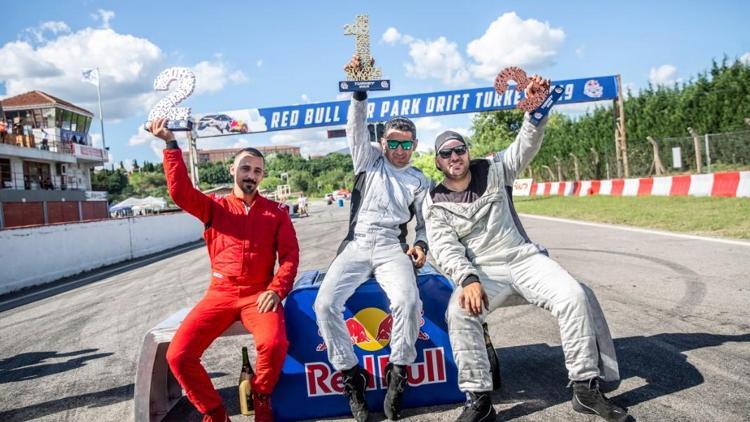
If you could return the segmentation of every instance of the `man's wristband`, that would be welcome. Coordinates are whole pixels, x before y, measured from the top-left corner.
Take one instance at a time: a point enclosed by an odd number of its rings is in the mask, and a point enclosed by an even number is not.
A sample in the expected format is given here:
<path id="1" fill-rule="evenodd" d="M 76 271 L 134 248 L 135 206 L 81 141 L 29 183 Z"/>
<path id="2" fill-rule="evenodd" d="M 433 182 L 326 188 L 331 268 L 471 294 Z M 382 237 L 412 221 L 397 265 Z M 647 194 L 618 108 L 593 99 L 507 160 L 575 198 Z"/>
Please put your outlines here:
<path id="1" fill-rule="evenodd" d="M 179 146 L 177 141 L 176 140 L 166 141 L 166 149 L 179 149 Z"/>
<path id="2" fill-rule="evenodd" d="M 471 284 L 480 282 L 477 276 L 472 274 L 468 276 L 461 282 L 461 287 L 464 288 Z"/>

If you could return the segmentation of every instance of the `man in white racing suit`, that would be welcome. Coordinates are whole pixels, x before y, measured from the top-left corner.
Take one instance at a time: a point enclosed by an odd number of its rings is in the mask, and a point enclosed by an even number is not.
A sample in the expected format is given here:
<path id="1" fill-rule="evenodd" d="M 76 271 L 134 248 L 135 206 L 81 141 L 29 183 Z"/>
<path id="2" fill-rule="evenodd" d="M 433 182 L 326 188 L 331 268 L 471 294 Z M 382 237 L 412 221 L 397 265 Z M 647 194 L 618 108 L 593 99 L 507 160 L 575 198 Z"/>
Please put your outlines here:
<path id="1" fill-rule="evenodd" d="M 416 283 L 415 267 L 420 268 L 426 260 L 427 245 L 421 205 L 431 185 L 422 172 L 410 165 L 410 158 L 417 145 L 416 128 L 410 119 L 396 117 L 386 122 L 384 135 L 378 144 L 371 145 L 367 124 L 367 96 L 365 91 L 354 92 L 349 109 L 346 132 L 354 166 L 355 184 L 352 194 L 349 230 L 322 282 L 314 306 L 318 326 L 326 346 L 329 360 L 336 370 L 342 371 L 345 392 L 354 418 L 358 421 L 366 420 L 369 413 L 364 396 L 370 375 L 359 366 L 343 316 L 344 305 L 355 289 L 373 275 L 388 297 L 392 319 L 391 352 L 386 370 L 387 391 L 384 403 L 384 413 L 391 421 L 400 418 L 402 392 L 406 385 L 406 365 L 413 363 L 416 357 L 415 343 L 419 332 L 422 305 Z M 406 243 L 406 224 L 416 215 L 416 240 L 412 247 Z M 356 56 L 349 65 L 359 66 L 359 62 Z"/>
<path id="2" fill-rule="evenodd" d="M 573 279 L 561 266 L 547 256 L 546 251 L 529 240 L 512 205 L 512 182 L 530 162 L 541 146 L 546 117 L 535 127 L 527 113 L 516 139 L 504 150 L 489 158 L 471 160 L 466 143 L 460 134 L 448 131 L 438 135 L 435 145 L 437 167 L 444 173 L 444 180 L 427 195 L 423 208 L 428 236 L 433 256 L 440 268 L 456 286 L 446 313 L 451 344 L 458 369 L 459 388 L 467 394 L 469 399 L 458 421 L 495 421 L 495 411 L 491 402 L 492 378 L 484 341 L 482 324 L 487 314 L 497 308 L 512 295 L 520 295 L 529 302 L 551 312 L 558 320 L 566 366 L 573 389 L 572 407 L 579 412 L 596 414 L 610 421 L 624 421 L 628 416 L 625 410 L 609 401 L 599 390 L 599 380 L 602 373 L 598 340 L 612 341 L 593 292 Z M 534 75 L 527 90 L 527 96 L 550 82 Z M 604 348 L 612 354 L 601 358 L 606 362 L 616 361 L 613 347 Z M 603 338 L 597 339 L 599 331 L 605 331 Z"/>

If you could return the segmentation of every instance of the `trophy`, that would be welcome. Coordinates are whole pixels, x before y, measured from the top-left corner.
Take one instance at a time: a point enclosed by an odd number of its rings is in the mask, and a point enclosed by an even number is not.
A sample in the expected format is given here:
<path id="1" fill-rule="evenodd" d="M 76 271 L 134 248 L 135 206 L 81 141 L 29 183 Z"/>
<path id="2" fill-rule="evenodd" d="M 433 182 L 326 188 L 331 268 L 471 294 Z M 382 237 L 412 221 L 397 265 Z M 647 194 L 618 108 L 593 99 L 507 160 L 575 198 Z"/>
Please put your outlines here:
<path id="1" fill-rule="evenodd" d="M 151 122 L 161 118 L 167 118 L 167 129 L 174 131 L 192 131 L 193 123 L 190 117 L 191 109 L 188 107 L 176 107 L 194 92 L 196 80 L 194 73 L 190 69 L 182 67 L 173 67 L 164 70 L 158 75 L 154 81 L 154 89 L 158 91 L 164 91 L 168 90 L 171 83 L 176 82 L 176 88 L 168 95 L 157 102 L 149 114 L 148 121 Z M 148 123 L 145 128 L 148 130 Z"/>
<path id="2" fill-rule="evenodd" d="M 368 15 L 357 15 L 354 23 L 345 25 L 344 30 L 345 35 L 355 35 L 355 48 L 356 54 L 359 58 L 359 67 L 349 66 L 345 67 L 345 71 L 347 80 L 339 82 L 339 91 L 343 92 L 377 90 L 390 90 L 390 81 L 381 79 L 382 75 L 380 69 L 374 67 L 374 60 L 371 55 L 370 49 L 369 26 L 369 20 Z"/>
<path id="3" fill-rule="evenodd" d="M 560 98 L 563 92 L 563 87 L 559 85 L 552 87 L 551 91 L 547 89 L 543 89 L 528 97 L 523 98 L 516 107 L 529 113 L 531 122 L 536 126 L 548 114 L 552 107 Z M 511 79 L 516 82 L 515 91 L 522 91 L 529 85 L 529 78 L 525 71 L 518 67 L 512 66 L 503 69 L 496 77 L 494 85 L 497 93 L 502 95 L 508 90 L 508 83 Z"/>

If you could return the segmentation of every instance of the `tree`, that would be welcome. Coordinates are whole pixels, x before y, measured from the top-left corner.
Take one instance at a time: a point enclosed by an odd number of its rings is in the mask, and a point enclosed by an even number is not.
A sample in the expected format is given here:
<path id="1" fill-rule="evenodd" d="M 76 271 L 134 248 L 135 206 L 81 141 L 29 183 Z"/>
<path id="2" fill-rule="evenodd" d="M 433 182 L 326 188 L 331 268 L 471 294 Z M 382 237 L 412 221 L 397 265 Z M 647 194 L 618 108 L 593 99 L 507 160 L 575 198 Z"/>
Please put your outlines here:
<path id="1" fill-rule="evenodd" d="M 443 178 L 443 174 L 436 166 L 434 153 L 415 153 L 412 158 L 412 165 L 420 170 L 435 183 L 441 182 Z"/>

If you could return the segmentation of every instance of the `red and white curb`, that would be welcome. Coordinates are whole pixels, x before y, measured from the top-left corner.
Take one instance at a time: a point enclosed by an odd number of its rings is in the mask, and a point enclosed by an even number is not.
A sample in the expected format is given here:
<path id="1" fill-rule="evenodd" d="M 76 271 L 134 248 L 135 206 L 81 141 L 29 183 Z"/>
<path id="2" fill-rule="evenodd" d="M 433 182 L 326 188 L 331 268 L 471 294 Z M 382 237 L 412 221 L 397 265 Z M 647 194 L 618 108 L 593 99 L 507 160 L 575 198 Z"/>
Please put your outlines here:
<path id="1" fill-rule="evenodd" d="M 547 196 L 551 195 L 566 196 L 583 196 L 598 195 L 621 196 L 702 196 L 725 197 L 750 197 L 750 171 L 724 172 L 706 174 L 628 179 L 590 180 L 575 182 L 554 182 L 532 183 L 529 192 L 530 196 Z"/>

